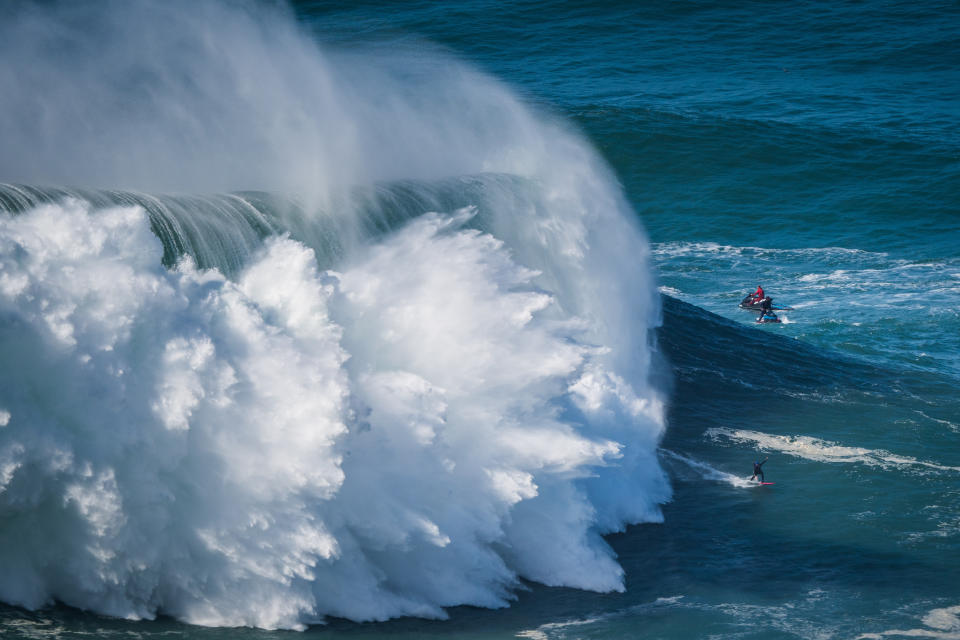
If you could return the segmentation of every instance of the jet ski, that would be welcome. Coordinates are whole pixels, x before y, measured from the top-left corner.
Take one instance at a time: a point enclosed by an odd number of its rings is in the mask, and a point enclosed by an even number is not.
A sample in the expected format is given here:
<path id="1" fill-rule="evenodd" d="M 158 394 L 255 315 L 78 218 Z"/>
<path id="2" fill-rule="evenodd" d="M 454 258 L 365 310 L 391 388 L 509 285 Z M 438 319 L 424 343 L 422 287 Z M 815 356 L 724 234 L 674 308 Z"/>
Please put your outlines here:
<path id="1" fill-rule="evenodd" d="M 739 304 L 739 308 L 748 310 L 759 311 L 761 307 L 762 298 L 755 298 L 752 294 L 748 294 Z M 790 311 L 794 308 L 786 306 L 773 305 L 770 310 L 779 311 Z"/>
<path id="2" fill-rule="evenodd" d="M 761 299 L 755 297 L 751 294 L 749 294 L 737 305 L 742 309 L 754 309 L 759 310 L 760 306 Z"/>

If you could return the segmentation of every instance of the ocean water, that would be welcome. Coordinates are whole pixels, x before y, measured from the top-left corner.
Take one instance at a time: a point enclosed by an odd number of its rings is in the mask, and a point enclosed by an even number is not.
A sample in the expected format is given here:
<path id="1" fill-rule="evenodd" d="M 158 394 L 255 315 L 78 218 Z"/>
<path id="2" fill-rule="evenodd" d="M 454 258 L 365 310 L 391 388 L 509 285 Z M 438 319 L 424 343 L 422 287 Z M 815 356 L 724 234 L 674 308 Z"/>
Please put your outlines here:
<path id="1" fill-rule="evenodd" d="M 0 638 L 28 638 L 326 638 L 960 638 L 960 8 L 951 2 L 645 3 L 115 2 L 12 2 L 0 22 L 0 521 Z M 736 303 L 759 284 L 783 306 L 782 323 L 760 325 Z M 754 460 L 765 458 L 765 488 L 748 482 Z"/>

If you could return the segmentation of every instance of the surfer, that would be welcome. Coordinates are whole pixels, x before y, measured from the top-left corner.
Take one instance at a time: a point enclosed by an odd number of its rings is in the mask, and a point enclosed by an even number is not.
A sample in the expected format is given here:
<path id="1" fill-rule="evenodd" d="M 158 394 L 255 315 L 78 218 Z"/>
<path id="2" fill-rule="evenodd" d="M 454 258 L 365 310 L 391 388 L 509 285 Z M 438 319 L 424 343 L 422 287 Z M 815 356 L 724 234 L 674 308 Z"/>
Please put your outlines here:
<path id="1" fill-rule="evenodd" d="M 762 461 L 755 461 L 753 464 L 753 476 L 749 479 L 752 481 L 758 478 L 760 482 L 764 482 L 764 475 L 762 469 L 763 464 L 768 460 L 768 456 Z"/>

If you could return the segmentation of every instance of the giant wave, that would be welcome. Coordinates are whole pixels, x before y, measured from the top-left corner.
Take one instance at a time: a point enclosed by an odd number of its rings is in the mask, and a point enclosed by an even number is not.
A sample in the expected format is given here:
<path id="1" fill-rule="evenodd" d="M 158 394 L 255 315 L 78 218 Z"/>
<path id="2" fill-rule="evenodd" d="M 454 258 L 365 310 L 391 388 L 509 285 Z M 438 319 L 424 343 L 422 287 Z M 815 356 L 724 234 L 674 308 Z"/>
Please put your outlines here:
<path id="1" fill-rule="evenodd" d="M 655 454 L 664 426 L 662 397 L 650 382 L 655 355 L 648 334 L 660 315 L 645 239 L 611 172 L 582 138 L 556 118 L 525 104 L 498 82 L 427 46 L 398 51 L 320 48 L 283 10 L 255 5 L 115 2 L 92 6 L 20 5 L 0 28 L 1 118 L 0 204 L 0 600 L 34 609 L 54 601 L 132 620 L 166 614 L 195 624 L 301 628 L 331 615 L 366 621 L 401 616 L 445 617 L 444 606 L 506 606 L 523 579 L 600 591 L 623 590 L 623 572 L 602 535 L 640 521 L 656 521 L 670 490 Z"/>

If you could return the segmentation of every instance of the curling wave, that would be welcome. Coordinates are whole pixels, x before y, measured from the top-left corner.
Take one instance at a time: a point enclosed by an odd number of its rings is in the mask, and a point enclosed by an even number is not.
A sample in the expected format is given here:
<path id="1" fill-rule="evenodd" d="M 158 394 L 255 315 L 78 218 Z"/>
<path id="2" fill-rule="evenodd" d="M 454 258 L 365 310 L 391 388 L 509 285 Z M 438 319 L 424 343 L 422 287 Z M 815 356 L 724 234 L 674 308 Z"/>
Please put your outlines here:
<path id="1" fill-rule="evenodd" d="M 242 4 L 114 3 L 19 8 L 0 28 L 0 60 L 9 90 L 0 94 L 1 178 L 0 243 L 0 600 L 34 609 L 54 601 L 128 619 L 166 614 L 197 624 L 300 628 L 330 615 L 365 621 L 405 615 L 443 617 L 447 605 L 505 606 L 521 578 L 594 590 L 623 590 L 623 572 L 601 536 L 635 522 L 657 520 L 670 491 L 655 452 L 664 427 L 662 398 L 649 382 L 654 359 L 647 333 L 660 317 L 646 241 L 611 174 L 589 145 L 562 123 L 523 104 L 500 84 L 439 52 L 322 51 L 281 11 Z M 42 127 L 29 117 L 41 87 L 46 93 Z M 51 99 L 62 93 L 87 96 L 79 104 Z"/>

